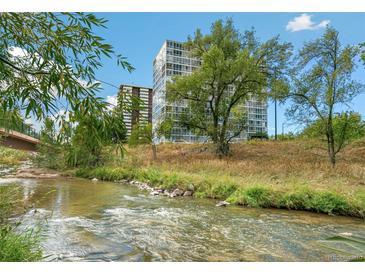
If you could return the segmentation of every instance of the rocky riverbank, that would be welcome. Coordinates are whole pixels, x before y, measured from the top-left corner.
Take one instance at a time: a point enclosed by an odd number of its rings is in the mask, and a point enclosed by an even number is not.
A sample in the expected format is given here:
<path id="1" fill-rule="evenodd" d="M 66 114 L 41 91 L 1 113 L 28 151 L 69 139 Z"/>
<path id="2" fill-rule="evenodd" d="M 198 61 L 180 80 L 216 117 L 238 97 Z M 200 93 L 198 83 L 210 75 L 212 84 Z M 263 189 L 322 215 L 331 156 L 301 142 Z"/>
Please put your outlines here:
<path id="1" fill-rule="evenodd" d="M 227 202 L 219 202 L 216 206 L 224 206 L 229 203 L 232 204 L 258 208 L 275 208 L 295 210 L 303 210 L 332 215 L 339 215 L 365 218 L 365 206 L 362 192 L 357 192 L 352 195 L 327 189 L 319 189 L 306 185 L 300 186 L 296 185 L 288 186 L 284 189 L 274 184 L 249 184 L 241 185 L 232 179 L 232 180 L 202 176 L 196 173 L 187 173 L 171 172 L 156 168 L 140 168 L 124 166 L 122 167 L 114 167 L 104 166 L 102 167 L 78 169 L 73 174 L 78 177 L 116 182 L 121 182 L 135 185 L 142 189 L 148 190 L 153 195 L 165 195 L 171 197 L 179 197 L 191 193 L 185 191 L 191 191 L 192 196 L 198 198 L 212 198 Z"/>
<path id="2" fill-rule="evenodd" d="M 19 178 L 40 179 L 54 179 L 64 177 L 64 175 L 54 170 L 43 168 L 35 167 L 32 163 L 31 161 L 23 161 L 20 166 L 16 168 L 9 168 L 7 169 L 1 174 L 3 178 Z"/>
<path id="3" fill-rule="evenodd" d="M 141 190 L 145 190 L 150 192 L 150 195 L 157 196 L 161 195 L 162 196 L 167 196 L 172 198 L 182 196 L 188 197 L 189 196 L 193 196 L 193 190 L 188 190 L 184 191 L 177 188 L 172 191 L 166 190 L 168 189 L 158 188 L 154 188 L 150 186 L 146 183 L 135 180 L 126 180 L 122 179 L 124 180 L 116 180 L 113 182 L 117 183 L 121 183 L 135 186 L 139 189 Z M 96 182 L 99 180 L 96 178 L 94 178 L 90 181 Z"/>
<path id="4" fill-rule="evenodd" d="M 128 180 L 125 179 L 121 180 L 116 180 L 113 182 L 117 183 L 121 183 L 135 186 L 136 187 L 141 190 L 149 191 L 150 195 L 157 196 L 166 196 L 171 198 L 180 197 L 193 197 L 194 191 L 194 186 L 190 186 L 190 188 L 186 190 L 182 190 L 178 188 L 173 189 L 175 190 L 170 191 L 167 189 L 159 188 L 155 188 L 150 186 L 146 183 L 135 180 Z M 231 204 L 225 201 L 220 201 L 215 205 L 218 206 L 225 206 Z M 99 181 L 97 178 L 93 178 L 91 181 L 95 183 Z"/>

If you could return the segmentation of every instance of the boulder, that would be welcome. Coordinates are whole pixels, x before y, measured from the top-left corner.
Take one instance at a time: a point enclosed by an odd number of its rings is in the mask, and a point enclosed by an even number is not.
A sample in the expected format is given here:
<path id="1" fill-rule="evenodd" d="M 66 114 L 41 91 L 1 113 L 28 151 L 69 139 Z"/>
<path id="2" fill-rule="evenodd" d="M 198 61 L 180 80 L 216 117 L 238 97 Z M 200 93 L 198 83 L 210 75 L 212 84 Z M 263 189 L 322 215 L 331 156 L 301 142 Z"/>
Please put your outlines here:
<path id="1" fill-rule="evenodd" d="M 91 181 L 95 182 L 99 180 L 97 178 L 93 178 Z"/>
<path id="2" fill-rule="evenodd" d="M 146 188 L 145 189 L 149 191 L 157 191 L 152 188 L 153 187 L 146 186 Z M 156 192 L 161 193 L 159 191 Z"/>
<path id="3" fill-rule="evenodd" d="M 187 188 L 187 190 L 194 192 L 195 190 L 195 188 L 193 184 L 189 184 Z"/>
<path id="4" fill-rule="evenodd" d="M 141 190 L 144 190 L 147 189 L 143 186 L 139 186 L 137 187 Z"/>
<path id="5" fill-rule="evenodd" d="M 165 196 L 169 196 L 172 194 L 167 190 L 163 190 L 165 191 L 161 194 Z"/>
<path id="6" fill-rule="evenodd" d="M 149 195 L 157 196 L 161 193 L 157 191 L 153 191 L 149 193 L 151 194 Z"/>
<path id="7" fill-rule="evenodd" d="M 193 192 L 189 190 L 188 190 L 184 192 L 183 196 L 192 196 L 193 194 Z"/>
<path id="8" fill-rule="evenodd" d="M 229 205 L 230 203 L 225 201 L 221 201 L 216 204 L 217 207 Z"/>
<path id="9" fill-rule="evenodd" d="M 183 191 L 179 189 L 175 189 L 171 194 L 170 197 L 174 197 L 181 196 L 185 193 Z"/>

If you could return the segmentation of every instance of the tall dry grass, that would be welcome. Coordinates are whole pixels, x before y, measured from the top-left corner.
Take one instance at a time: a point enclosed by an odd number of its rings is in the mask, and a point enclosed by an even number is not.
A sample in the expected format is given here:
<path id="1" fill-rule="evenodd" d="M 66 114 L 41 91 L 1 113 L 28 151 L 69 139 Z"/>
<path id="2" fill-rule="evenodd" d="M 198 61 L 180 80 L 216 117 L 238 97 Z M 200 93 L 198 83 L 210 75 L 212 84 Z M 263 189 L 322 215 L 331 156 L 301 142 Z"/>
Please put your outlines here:
<path id="1" fill-rule="evenodd" d="M 365 142 L 358 142 L 346 148 L 338 157 L 338 163 L 334 170 L 329 163 L 326 151 L 320 143 L 314 141 L 292 140 L 290 141 L 252 141 L 243 143 L 233 144 L 231 150 L 231 156 L 219 159 L 214 153 L 214 149 L 211 145 L 195 144 L 162 144 L 158 146 L 158 158 L 153 162 L 150 146 L 141 146 L 134 148 L 128 148 L 125 162 L 130 165 L 142 167 L 154 167 L 164 170 L 198 174 L 208 176 L 231 177 L 242 184 L 255 183 L 275 184 L 284 188 L 288 184 L 304 184 L 321 189 L 332 188 L 345 188 L 349 186 L 353 189 L 365 189 Z"/>

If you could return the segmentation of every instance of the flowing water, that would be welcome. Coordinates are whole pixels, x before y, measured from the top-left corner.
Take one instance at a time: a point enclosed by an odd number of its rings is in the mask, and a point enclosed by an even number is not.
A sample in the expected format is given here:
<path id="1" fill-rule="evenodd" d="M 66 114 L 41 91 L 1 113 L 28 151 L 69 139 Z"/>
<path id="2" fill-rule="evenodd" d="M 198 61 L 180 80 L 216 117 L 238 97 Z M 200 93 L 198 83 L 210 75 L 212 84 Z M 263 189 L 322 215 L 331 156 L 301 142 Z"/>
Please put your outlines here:
<path id="1" fill-rule="evenodd" d="M 106 182 L 94 182 L 76 179 L 40 180 L 18 179 L 0 179 L 0 187 L 7 185 L 21 188 L 21 200 L 33 208 L 25 213 L 21 218 L 23 227 L 40 227 L 45 260 L 52 261 L 328 261 L 333 260 L 333 256 L 356 255 L 351 250 L 347 253 L 339 253 L 329 245 L 328 238 L 337 235 L 351 235 L 365 237 L 365 220 L 353 218 L 337 217 L 311 213 L 281 210 L 253 209 L 231 206 L 224 208 L 215 206 L 216 201 L 207 199 L 197 199 L 185 197 L 175 198 L 152 196 L 132 186 Z M 349 257 L 336 257 L 345 260 Z"/>

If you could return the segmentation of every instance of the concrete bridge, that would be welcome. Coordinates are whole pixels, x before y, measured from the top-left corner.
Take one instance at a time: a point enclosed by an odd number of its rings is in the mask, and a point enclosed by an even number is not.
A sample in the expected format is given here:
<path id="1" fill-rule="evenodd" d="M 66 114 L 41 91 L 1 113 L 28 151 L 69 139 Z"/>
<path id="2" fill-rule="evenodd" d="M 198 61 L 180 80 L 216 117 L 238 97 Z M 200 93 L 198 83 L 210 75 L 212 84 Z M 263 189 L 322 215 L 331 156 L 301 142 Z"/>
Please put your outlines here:
<path id="1" fill-rule="evenodd" d="M 31 151 L 37 151 L 37 146 L 40 142 L 39 138 L 39 134 L 30 126 L 26 124 L 22 123 L 21 125 L 13 126 L 8 126 L 11 124 L 4 123 L 0 123 L 0 145 L 10 147 L 16 149 Z"/>

